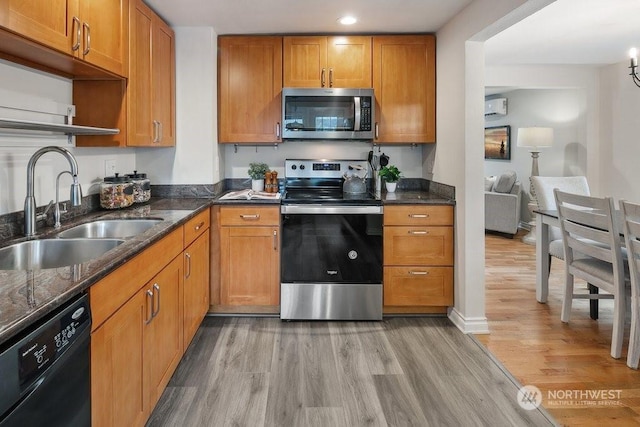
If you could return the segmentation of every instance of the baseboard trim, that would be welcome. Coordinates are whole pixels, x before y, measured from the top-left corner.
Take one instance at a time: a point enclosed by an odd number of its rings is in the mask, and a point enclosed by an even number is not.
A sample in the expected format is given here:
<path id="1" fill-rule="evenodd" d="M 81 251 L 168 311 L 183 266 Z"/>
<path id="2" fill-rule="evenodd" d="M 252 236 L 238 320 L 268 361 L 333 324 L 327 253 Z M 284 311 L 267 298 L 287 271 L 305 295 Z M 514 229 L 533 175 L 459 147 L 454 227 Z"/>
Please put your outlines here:
<path id="1" fill-rule="evenodd" d="M 448 316 L 454 325 L 460 329 L 463 333 L 468 334 L 490 334 L 487 317 L 482 317 L 466 318 L 458 311 L 454 307 L 449 310 Z"/>

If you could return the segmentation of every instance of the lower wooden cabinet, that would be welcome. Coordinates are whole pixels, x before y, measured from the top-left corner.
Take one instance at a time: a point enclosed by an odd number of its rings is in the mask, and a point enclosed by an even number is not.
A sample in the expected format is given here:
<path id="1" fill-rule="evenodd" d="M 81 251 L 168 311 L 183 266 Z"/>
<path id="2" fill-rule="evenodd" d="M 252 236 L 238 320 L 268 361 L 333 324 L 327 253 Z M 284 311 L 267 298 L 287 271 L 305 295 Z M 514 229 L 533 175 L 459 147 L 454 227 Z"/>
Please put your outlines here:
<path id="1" fill-rule="evenodd" d="M 279 207 L 260 207 L 247 205 L 240 207 L 220 207 L 220 226 L 219 230 L 220 246 L 220 310 L 240 311 L 244 308 L 250 311 L 263 311 L 267 306 L 277 311 L 279 307 L 280 236 L 279 221 Z"/>
<path id="2" fill-rule="evenodd" d="M 209 210 L 205 210 L 103 279 L 89 289 L 93 324 L 91 348 L 92 386 L 92 426 L 140 426 L 144 425 L 174 372 L 184 352 L 209 308 L 209 253 L 210 243 Z"/>
<path id="3" fill-rule="evenodd" d="M 210 235 L 208 228 L 204 233 L 185 249 L 183 256 L 184 260 L 183 313 L 184 324 L 183 333 L 183 346 L 185 351 L 191 341 L 201 323 L 209 308 L 210 295 L 209 272 L 209 257 Z"/>
<path id="4" fill-rule="evenodd" d="M 383 282 L 384 306 L 383 310 L 385 314 L 400 313 L 445 313 L 448 306 L 453 306 L 453 267 L 454 257 L 453 234 L 453 207 L 432 205 L 385 205 L 384 222 L 384 273 Z"/>
<path id="5" fill-rule="evenodd" d="M 180 294 L 182 275 L 182 260 L 178 256 L 99 327 L 92 335 L 91 349 L 92 359 L 92 426 L 142 426 L 158 400 L 182 356 L 182 338 Z"/>

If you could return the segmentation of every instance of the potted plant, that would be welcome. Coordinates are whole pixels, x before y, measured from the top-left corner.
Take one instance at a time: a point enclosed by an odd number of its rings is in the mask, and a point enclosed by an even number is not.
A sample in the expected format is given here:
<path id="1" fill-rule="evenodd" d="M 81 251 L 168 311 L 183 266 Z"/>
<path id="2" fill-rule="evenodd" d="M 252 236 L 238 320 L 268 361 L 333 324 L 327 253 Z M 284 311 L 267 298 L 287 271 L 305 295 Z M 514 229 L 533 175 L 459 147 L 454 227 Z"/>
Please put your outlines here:
<path id="1" fill-rule="evenodd" d="M 394 192 L 396 188 L 397 183 L 401 177 L 401 171 L 394 165 L 388 165 L 390 166 L 385 166 L 380 169 L 379 174 L 380 177 L 385 180 L 385 185 L 388 192 Z"/>
<path id="2" fill-rule="evenodd" d="M 257 191 L 264 191 L 264 185 L 265 173 L 269 170 L 269 166 L 265 163 L 259 163 L 250 163 L 248 171 L 248 174 L 252 180 L 252 190 Z"/>

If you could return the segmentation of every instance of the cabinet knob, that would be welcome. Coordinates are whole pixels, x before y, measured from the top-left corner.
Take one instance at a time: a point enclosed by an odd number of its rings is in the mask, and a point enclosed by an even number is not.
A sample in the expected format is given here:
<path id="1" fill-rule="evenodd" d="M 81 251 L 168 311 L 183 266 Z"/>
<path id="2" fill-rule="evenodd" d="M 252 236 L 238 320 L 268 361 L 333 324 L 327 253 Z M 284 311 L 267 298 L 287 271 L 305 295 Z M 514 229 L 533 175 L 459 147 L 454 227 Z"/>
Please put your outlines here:
<path id="1" fill-rule="evenodd" d="M 203 226 L 205 222 L 204 221 L 200 222 L 198 225 L 197 224 L 194 228 L 195 231 L 199 231 L 199 229 Z"/>

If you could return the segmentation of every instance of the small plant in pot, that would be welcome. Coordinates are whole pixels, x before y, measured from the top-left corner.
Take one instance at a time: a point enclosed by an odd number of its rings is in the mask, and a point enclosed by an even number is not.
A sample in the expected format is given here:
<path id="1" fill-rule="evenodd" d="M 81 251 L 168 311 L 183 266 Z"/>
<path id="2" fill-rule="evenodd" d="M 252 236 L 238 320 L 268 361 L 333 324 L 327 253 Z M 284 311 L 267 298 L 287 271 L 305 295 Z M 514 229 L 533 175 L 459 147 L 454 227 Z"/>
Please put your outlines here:
<path id="1" fill-rule="evenodd" d="M 401 177 L 401 171 L 394 165 L 388 165 L 390 166 L 385 166 L 380 169 L 379 174 L 380 177 L 385 180 L 385 185 L 388 192 L 394 192 L 396 188 L 397 183 Z"/>
<path id="2" fill-rule="evenodd" d="M 265 163 L 250 163 L 249 166 L 248 174 L 252 180 L 252 190 L 257 191 L 264 191 L 264 185 L 265 173 L 269 170 L 269 166 Z"/>

